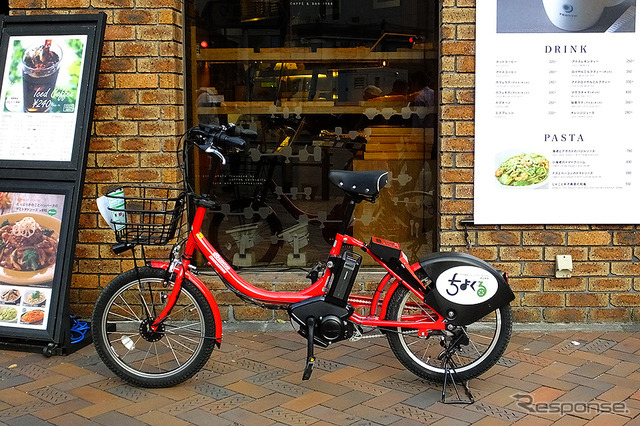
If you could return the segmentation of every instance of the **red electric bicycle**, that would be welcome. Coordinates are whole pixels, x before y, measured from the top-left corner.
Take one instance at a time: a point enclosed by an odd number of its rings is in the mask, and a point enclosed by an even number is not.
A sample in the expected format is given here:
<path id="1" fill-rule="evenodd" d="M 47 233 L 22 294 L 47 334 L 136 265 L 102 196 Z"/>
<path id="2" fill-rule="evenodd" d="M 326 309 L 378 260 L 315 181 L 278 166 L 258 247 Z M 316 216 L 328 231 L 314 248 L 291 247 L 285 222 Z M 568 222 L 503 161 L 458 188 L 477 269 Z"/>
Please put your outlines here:
<path id="1" fill-rule="evenodd" d="M 145 265 L 120 274 L 105 287 L 97 300 L 92 317 L 92 334 L 97 353 L 113 372 L 131 384 L 146 387 L 167 387 L 186 381 L 204 366 L 215 346 L 220 346 L 223 337 L 221 317 L 214 296 L 200 279 L 193 262 L 196 251 L 200 251 L 225 285 L 242 299 L 266 308 L 286 309 L 294 326 L 307 341 L 307 356 L 302 379 L 310 377 L 315 362 L 314 345 L 324 347 L 345 339 L 356 340 L 376 328 L 386 337 L 395 356 L 409 370 L 421 378 L 445 383 L 452 372 L 464 382 L 483 373 L 498 361 L 510 339 L 512 320 L 509 302 L 515 298 L 505 276 L 480 259 L 461 253 L 435 253 L 412 265 L 396 243 L 377 238 L 365 243 L 347 234 L 356 203 L 365 201 L 374 202 L 387 182 L 387 171 L 339 171 L 329 172 L 329 181 L 343 190 L 350 200 L 343 220 L 327 259 L 309 272 L 310 287 L 298 292 L 273 292 L 256 287 L 239 276 L 201 232 L 205 212 L 216 207 L 213 197 L 195 193 L 186 182 L 185 188 L 162 188 L 150 186 L 124 187 L 108 195 L 110 212 L 107 216 L 116 232 L 117 242 L 113 249 L 118 253 L 140 246 Z M 188 130 L 183 139 L 182 173 L 187 173 L 188 152 L 196 147 L 203 150 L 213 158 L 209 184 L 213 182 L 228 150 L 242 150 L 251 132 L 232 126 L 201 125 Z M 349 294 L 363 259 L 359 253 L 370 256 L 388 272 L 370 296 Z M 164 245 L 174 238 L 188 203 L 196 207 L 191 226 L 173 247 L 169 262 L 147 261 L 144 255 L 144 245 Z"/>

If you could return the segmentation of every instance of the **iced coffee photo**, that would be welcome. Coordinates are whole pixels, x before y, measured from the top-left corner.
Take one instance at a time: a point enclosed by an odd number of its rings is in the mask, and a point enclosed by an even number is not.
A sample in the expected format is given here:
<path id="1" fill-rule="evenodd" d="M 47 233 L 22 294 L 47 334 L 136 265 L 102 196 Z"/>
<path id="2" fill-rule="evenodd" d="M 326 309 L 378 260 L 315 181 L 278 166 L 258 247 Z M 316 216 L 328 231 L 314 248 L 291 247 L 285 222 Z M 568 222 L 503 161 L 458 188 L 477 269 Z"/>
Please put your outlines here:
<path id="1" fill-rule="evenodd" d="M 9 36 L 0 89 L 0 159 L 36 161 L 69 161 L 72 155 L 78 109 L 81 97 L 84 61 L 87 43 L 87 35 L 43 35 Z M 42 145 L 41 140 L 47 140 L 51 143 Z"/>
<path id="2" fill-rule="evenodd" d="M 86 44 L 84 36 L 42 36 L 10 37 L 0 95 L 0 113 L 58 113 L 75 114 L 82 72 L 82 61 Z"/>
<path id="3" fill-rule="evenodd" d="M 32 46 L 26 49 L 22 61 L 23 95 L 23 106 L 24 112 L 51 112 L 52 96 L 55 89 L 62 58 L 62 50 L 50 40 L 46 40 L 41 44 Z"/>

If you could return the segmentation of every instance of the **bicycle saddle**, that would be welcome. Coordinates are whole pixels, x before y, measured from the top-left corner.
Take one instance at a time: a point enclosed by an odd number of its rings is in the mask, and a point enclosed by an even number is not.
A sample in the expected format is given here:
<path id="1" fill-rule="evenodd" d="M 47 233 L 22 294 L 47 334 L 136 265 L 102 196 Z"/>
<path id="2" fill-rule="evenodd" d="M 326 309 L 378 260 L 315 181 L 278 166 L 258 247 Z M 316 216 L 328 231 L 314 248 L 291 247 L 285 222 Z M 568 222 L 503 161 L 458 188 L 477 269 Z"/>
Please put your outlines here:
<path id="1" fill-rule="evenodd" d="M 388 171 L 383 170 L 367 171 L 357 171 L 331 170 L 328 175 L 329 181 L 346 192 L 353 195 L 361 195 L 367 197 L 376 197 L 381 189 L 388 183 Z"/>

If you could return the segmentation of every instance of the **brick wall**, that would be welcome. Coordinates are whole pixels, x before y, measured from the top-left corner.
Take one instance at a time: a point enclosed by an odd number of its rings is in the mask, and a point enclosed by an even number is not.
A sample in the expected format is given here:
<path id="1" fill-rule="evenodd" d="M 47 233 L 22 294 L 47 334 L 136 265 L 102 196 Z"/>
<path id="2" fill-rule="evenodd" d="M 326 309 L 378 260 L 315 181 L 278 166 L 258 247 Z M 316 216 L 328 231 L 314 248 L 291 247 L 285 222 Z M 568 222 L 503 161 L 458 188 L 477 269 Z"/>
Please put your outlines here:
<path id="1" fill-rule="evenodd" d="M 443 0 L 442 23 L 440 166 L 440 249 L 468 252 L 486 260 L 510 274 L 512 287 L 518 296 L 513 303 L 516 320 L 524 322 L 630 322 L 640 318 L 640 269 L 639 234 L 634 226 L 464 226 L 460 220 L 472 218 L 473 202 L 475 0 Z M 179 135 L 183 133 L 184 91 L 181 1 L 175 0 L 10 0 L 11 14 L 66 13 L 89 13 L 100 10 L 108 14 L 106 34 L 89 158 L 71 294 L 72 312 L 87 318 L 100 289 L 117 273 L 132 266 L 128 256 L 116 256 L 111 252 L 112 233 L 99 218 L 94 203 L 95 197 L 115 182 L 172 182 L 176 180 L 175 150 Z M 225 320 L 285 320 L 284 314 L 246 305 L 214 279 L 206 280 L 215 293 Z M 275 290 L 291 289 L 302 286 L 298 274 L 263 276 L 263 287 Z M 555 279 L 554 272 L 556 254 L 570 254 L 574 261 L 573 279 Z M 360 279 L 354 288 L 360 291 L 372 290 L 376 275 Z M 161 249 L 151 253 L 152 257 L 167 257 Z"/>
<path id="2" fill-rule="evenodd" d="M 183 55 L 182 34 L 182 6 L 180 0 L 9 0 L 11 14 L 60 14 L 105 12 L 108 16 L 100 72 L 80 222 L 70 300 L 73 313 L 85 318 L 89 316 L 100 289 L 122 270 L 131 269 L 131 258 L 125 255 L 116 256 L 109 247 L 114 241 L 113 233 L 99 217 L 95 203 L 95 197 L 118 182 L 176 182 L 177 176 L 175 149 L 179 137 L 184 131 Z M 150 255 L 167 258 L 165 254 L 157 252 Z"/>
<path id="3" fill-rule="evenodd" d="M 640 320 L 640 252 L 637 247 L 640 237 L 636 226 L 596 226 L 590 225 L 564 226 L 465 226 L 460 220 L 473 218 L 473 168 L 474 128 L 475 0 L 444 0 L 442 12 L 442 105 L 440 191 L 440 239 L 441 249 L 467 252 L 487 260 L 496 267 L 508 272 L 511 278 L 510 283 L 517 296 L 512 304 L 517 322 L 630 322 Z M 567 254 L 573 257 L 573 277 L 568 279 L 555 279 L 555 258 L 557 254 Z"/>
<path id="4" fill-rule="evenodd" d="M 115 241 L 113 233 L 99 216 L 95 203 L 96 196 L 103 194 L 118 183 L 137 182 L 173 183 L 179 179 L 176 161 L 176 149 L 179 138 L 184 132 L 185 104 L 183 65 L 182 24 L 182 3 L 176 0 L 10 0 L 11 14 L 92 13 L 102 11 L 108 14 L 88 162 L 70 296 L 71 312 L 80 317 L 88 319 L 101 289 L 119 273 L 133 267 L 132 257 L 126 254 L 115 255 L 110 248 Z M 288 321 L 285 311 L 268 310 L 245 303 L 223 285 L 216 277 L 199 276 L 214 293 L 221 312 L 222 319 L 234 321 Z M 263 288 L 278 291 L 302 289 L 305 283 L 300 280 L 300 274 L 249 274 L 244 277 Z M 166 248 L 152 248 L 145 250 L 148 258 L 168 259 Z M 374 283 L 363 277 L 354 286 L 356 292 L 374 289 Z"/>

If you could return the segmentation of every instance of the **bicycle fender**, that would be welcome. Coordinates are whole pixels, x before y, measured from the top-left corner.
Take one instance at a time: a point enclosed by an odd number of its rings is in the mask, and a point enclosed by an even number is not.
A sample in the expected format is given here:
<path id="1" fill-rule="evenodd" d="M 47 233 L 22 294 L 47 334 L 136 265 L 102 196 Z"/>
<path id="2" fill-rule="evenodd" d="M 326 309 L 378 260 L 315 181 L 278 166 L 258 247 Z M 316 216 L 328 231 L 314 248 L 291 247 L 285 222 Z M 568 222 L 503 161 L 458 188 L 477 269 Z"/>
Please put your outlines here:
<path id="1" fill-rule="evenodd" d="M 204 283 L 197 278 L 194 274 L 187 270 L 185 273 L 185 277 L 198 288 L 205 297 L 213 313 L 215 324 L 215 336 L 216 346 L 220 348 L 222 337 L 222 322 L 220 312 L 217 303 L 209 290 Z M 157 261 L 150 262 L 151 267 L 159 269 L 168 269 L 170 263 Z"/>
<path id="2" fill-rule="evenodd" d="M 469 254 L 454 252 L 432 253 L 419 262 L 422 269 L 432 282 L 428 285 L 425 297 L 425 302 L 449 323 L 458 326 L 468 325 L 480 319 L 495 310 L 505 306 L 516 298 L 508 283 L 506 277 L 486 262 Z"/>

